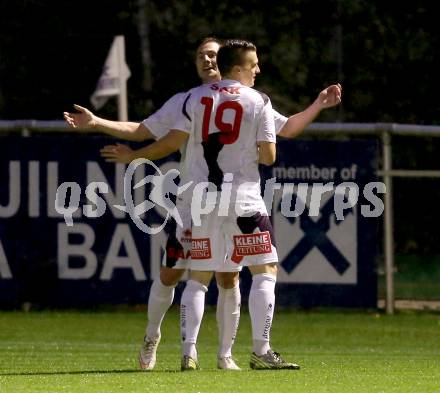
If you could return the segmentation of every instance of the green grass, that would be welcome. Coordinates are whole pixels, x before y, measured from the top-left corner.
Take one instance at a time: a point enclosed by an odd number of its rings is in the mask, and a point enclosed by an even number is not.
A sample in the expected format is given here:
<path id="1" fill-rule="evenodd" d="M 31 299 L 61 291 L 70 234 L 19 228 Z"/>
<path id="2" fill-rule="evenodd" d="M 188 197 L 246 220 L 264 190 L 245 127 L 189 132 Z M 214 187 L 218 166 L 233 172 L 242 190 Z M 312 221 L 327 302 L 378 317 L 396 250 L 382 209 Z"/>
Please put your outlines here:
<path id="1" fill-rule="evenodd" d="M 114 312 L 0 312 L 0 392 L 106 392 L 231 392 L 338 392 L 413 392 L 427 393 L 440 391 L 440 315 L 427 313 L 402 313 L 392 316 L 372 312 L 334 311 L 277 311 L 272 333 L 272 345 L 287 359 L 299 363 L 303 368 L 299 371 L 251 371 L 248 364 L 251 346 L 250 323 L 247 311 L 243 311 L 241 324 L 235 348 L 235 357 L 244 370 L 240 372 L 224 372 L 215 369 L 217 337 L 214 309 L 207 309 L 198 345 L 202 371 L 182 374 L 179 370 L 180 364 L 177 308 L 173 308 L 166 317 L 162 331 L 162 342 L 159 349 L 157 368 L 154 372 L 138 372 L 137 354 L 145 326 L 145 313 L 124 311 Z"/>

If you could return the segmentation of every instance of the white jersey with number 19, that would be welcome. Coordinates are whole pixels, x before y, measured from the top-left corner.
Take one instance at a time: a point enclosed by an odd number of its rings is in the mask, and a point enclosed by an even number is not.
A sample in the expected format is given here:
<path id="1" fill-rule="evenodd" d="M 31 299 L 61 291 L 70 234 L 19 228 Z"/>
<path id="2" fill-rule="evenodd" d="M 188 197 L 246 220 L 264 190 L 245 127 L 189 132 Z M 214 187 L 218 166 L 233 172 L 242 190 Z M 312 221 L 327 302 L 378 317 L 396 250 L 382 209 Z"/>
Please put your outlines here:
<path id="1" fill-rule="evenodd" d="M 203 85 L 189 91 L 182 107 L 182 114 L 180 119 L 173 128 L 189 133 L 184 170 L 181 178 L 182 182 L 193 181 L 194 183 L 209 182 L 215 185 L 220 192 L 222 185 L 225 181 L 232 184 L 232 195 L 236 202 L 248 205 L 259 205 L 258 211 L 264 210 L 260 190 L 260 177 L 258 169 L 258 142 L 276 142 L 276 138 L 273 112 L 270 100 L 266 95 L 232 80 L 223 80 L 218 83 Z M 232 182 L 229 176 L 224 178 L 224 174 L 232 174 Z"/>

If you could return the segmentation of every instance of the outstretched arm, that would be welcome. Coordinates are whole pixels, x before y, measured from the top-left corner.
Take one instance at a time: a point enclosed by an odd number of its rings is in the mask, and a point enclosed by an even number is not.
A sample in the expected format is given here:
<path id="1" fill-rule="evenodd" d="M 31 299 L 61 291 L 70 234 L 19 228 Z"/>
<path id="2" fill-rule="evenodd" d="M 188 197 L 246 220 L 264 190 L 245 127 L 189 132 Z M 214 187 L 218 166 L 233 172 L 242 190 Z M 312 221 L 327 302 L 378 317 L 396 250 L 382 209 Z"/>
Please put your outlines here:
<path id="1" fill-rule="evenodd" d="M 154 139 L 152 133 L 141 123 L 115 121 L 107 120 L 94 115 L 91 111 L 84 107 L 75 104 L 74 107 L 77 112 L 65 112 L 63 113 L 65 121 L 73 128 L 87 128 L 96 130 L 121 139 L 133 141 L 142 141 L 150 139 Z"/>
<path id="2" fill-rule="evenodd" d="M 151 160 L 155 160 L 163 158 L 171 154 L 176 151 L 185 144 L 189 136 L 188 133 L 178 130 L 171 130 L 166 136 L 151 144 L 140 149 L 134 150 L 127 146 L 122 144 L 110 145 L 105 146 L 100 152 L 102 157 L 106 158 L 106 162 L 129 163 L 138 158 L 145 158 Z"/>
<path id="3" fill-rule="evenodd" d="M 342 87 L 339 83 L 335 85 L 332 85 L 321 91 L 315 101 L 307 108 L 303 111 L 294 115 L 290 116 L 278 135 L 284 137 L 293 138 L 299 135 L 319 114 L 324 109 L 336 106 L 341 102 L 342 91 Z"/>

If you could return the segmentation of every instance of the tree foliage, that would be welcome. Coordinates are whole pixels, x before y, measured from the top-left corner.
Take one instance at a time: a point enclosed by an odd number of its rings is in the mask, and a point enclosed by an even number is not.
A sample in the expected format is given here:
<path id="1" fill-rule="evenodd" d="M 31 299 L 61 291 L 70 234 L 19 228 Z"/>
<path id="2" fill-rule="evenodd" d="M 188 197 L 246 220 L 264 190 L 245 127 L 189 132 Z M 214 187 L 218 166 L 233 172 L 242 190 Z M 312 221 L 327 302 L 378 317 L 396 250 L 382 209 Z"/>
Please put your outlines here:
<path id="1" fill-rule="evenodd" d="M 269 94 L 276 108 L 287 114 L 304 109 L 325 85 L 340 81 L 344 87 L 344 102 L 340 109 L 325 112 L 319 120 L 437 124 L 437 102 L 428 99 L 436 96 L 438 52 L 437 22 L 432 2 L 420 1 L 405 3 L 358 0 L 330 0 L 322 3 L 302 0 L 245 1 L 169 0 L 157 2 L 149 0 L 149 35 L 152 63 L 152 92 L 145 91 L 142 85 L 142 67 L 137 20 L 139 9 L 138 0 L 76 1 L 22 0 L 18 2 L 3 2 L 1 8 L 0 47 L 0 118 L 58 119 L 61 112 L 75 101 L 89 106 L 89 97 L 94 89 L 113 36 L 120 33 L 126 35 L 127 57 L 132 74 L 129 84 L 130 118 L 139 119 L 146 117 L 146 99 L 152 99 L 155 109 L 175 92 L 187 89 L 199 83 L 193 66 L 195 45 L 203 36 L 243 37 L 254 41 L 258 46 L 262 72 L 255 87 Z M 104 115 L 115 117 L 114 101 L 103 110 Z"/>

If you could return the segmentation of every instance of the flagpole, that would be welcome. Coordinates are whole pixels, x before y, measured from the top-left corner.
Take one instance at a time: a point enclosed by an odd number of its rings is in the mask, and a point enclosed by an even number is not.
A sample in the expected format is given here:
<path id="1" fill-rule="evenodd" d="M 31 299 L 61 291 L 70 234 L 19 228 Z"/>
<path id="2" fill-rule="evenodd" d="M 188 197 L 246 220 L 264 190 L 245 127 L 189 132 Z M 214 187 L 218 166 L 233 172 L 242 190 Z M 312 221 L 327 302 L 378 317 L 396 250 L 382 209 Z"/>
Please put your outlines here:
<path id="1" fill-rule="evenodd" d="M 127 121 L 128 119 L 127 89 L 126 83 L 125 72 L 125 45 L 124 36 L 121 35 L 116 37 L 117 41 L 117 54 L 119 73 L 118 71 L 119 79 L 119 93 L 117 97 L 118 115 L 118 121 Z"/>

